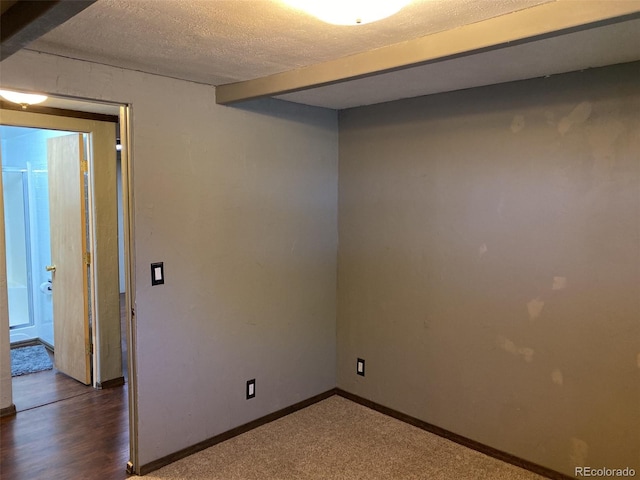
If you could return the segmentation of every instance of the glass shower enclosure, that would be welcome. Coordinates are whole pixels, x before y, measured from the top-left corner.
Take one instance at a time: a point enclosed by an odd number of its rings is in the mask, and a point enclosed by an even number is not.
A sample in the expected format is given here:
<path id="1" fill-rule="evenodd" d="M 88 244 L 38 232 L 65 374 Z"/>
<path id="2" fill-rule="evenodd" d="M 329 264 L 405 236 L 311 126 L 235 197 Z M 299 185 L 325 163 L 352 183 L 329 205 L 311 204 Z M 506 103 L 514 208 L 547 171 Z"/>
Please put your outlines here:
<path id="1" fill-rule="evenodd" d="M 0 126 L 0 135 L 4 208 L 10 340 L 12 344 L 37 340 L 54 348 L 53 318 L 51 276 L 44 266 L 51 264 L 47 156 L 47 138 L 69 134 L 69 132 L 7 126 Z"/>

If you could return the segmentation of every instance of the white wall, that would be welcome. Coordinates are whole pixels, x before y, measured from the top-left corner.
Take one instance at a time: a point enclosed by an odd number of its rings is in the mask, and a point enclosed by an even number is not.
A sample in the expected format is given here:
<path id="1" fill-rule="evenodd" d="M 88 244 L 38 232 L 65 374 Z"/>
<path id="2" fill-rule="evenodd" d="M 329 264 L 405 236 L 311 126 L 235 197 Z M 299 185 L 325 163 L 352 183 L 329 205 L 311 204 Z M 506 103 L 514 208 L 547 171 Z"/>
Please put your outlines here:
<path id="1" fill-rule="evenodd" d="M 270 100 L 253 102 L 240 108 L 216 106 L 213 87 L 31 52 L 21 52 L 2 62 L 2 86 L 132 104 L 133 116 L 133 155 L 135 210 L 136 288 L 139 438 L 139 462 L 140 466 L 237 426 L 335 387 L 335 319 L 337 224 L 337 117 L 336 112 Z M 150 262 L 164 261 L 166 285 L 150 286 Z M 257 397 L 245 401 L 245 381 L 257 378 Z"/>

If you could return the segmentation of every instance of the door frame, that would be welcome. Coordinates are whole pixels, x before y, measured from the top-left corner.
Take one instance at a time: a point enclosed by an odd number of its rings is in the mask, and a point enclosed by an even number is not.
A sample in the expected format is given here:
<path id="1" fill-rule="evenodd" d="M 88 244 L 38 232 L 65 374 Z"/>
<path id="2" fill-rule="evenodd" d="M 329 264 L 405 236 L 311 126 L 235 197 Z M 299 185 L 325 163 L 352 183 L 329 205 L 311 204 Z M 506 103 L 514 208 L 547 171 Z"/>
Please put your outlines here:
<path id="1" fill-rule="evenodd" d="M 92 362 L 92 385 L 100 389 L 105 383 L 117 379 L 111 385 L 123 384 L 121 355 L 106 355 L 109 350 L 108 346 L 117 343 L 119 351 L 121 338 L 118 284 L 118 263 L 113 263 L 112 259 L 117 257 L 117 235 L 113 235 L 113 227 L 117 230 L 117 215 L 115 127 L 114 123 L 21 111 L 3 109 L 1 121 L 3 125 L 18 126 L 52 130 L 59 130 L 89 134 L 88 176 L 89 180 L 89 208 L 87 215 L 89 226 L 89 250 L 92 256 L 90 273 L 91 317 L 91 340 L 94 351 Z M 96 155 L 105 155 L 96 162 Z"/>
<path id="2" fill-rule="evenodd" d="M 131 158 L 131 106 L 126 104 L 112 104 L 107 104 L 112 110 L 117 108 L 120 128 L 122 191 L 122 203 L 124 231 L 122 233 L 124 241 L 125 299 L 125 323 L 127 350 L 129 421 L 129 461 L 126 467 L 128 472 L 134 473 L 138 465 L 137 393 L 137 370 L 135 350 L 136 343 L 135 334 L 135 315 L 134 228 L 133 173 Z M 31 126 L 38 128 L 62 129 L 87 133 L 86 128 L 87 117 L 91 117 L 91 113 L 81 111 L 77 117 L 71 110 L 60 110 L 58 115 L 53 109 L 47 109 L 47 114 L 29 112 L 0 108 L 1 124 L 19 126 Z M 93 332 L 95 349 L 94 360 L 94 387 L 102 388 L 108 385 L 101 385 L 96 362 L 103 350 L 95 337 L 100 325 L 95 323 Z M 6 321 L 0 322 L 0 340 L 7 343 L 6 354 L 9 348 L 9 324 L 7 316 Z M 0 375 L 3 379 L 3 385 L 7 385 L 4 379 L 9 374 L 8 392 L 11 397 L 10 378 L 10 363 L 1 362 Z M 6 283 L 0 282 L 0 297 L 7 298 Z M 0 233 L 4 239 L 4 215 L 0 210 Z M 63 124 L 51 125 L 51 116 L 64 120 Z M 3 247 L 0 252 L 0 266 L 4 265 L 6 253 Z M 90 161 L 89 175 L 91 183 L 96 172 L 92 169 Z M 115 172 L 116 158 L 115 145 L 113 145 L 113 168 Z M 35 120 L 35 126 L 24 121 L 30 118 Z M 0 206 L 2 206 L 2 187 L 0 183 Z M 96 249 L 96 239 L 94 235 L 92 249 Z M 95 273 L 91 281 L 97 286 Z M 10 414 L 12 409 L 8 408 L 2 412 Z M 113 224 L 117 230 L 117 214 Z M 59 101 L 64 102 L 65 97 L 56 97 Z M 75 101 L 72 107 L 78 107 Z M 120 315 L 118 302 L 118 320 Z M 119 269 L 115 268 L 116 276 Z M 106 103 L 99 102 L 104 107 Z M 6 340 L 4 333 L 6 327 Z"/>
<path id="3" fill-rule="evenodd" d="M 138 420 L 137 371 L 136 339 L 135 278 L 134 189 L 133 177 L 132 146 L 132 106 L 127 104 L 122 104 L 119 108 L 122 198 L 123 220 L 125 284 L 125 302 L 128 384 L 129 438 L 130 452 L 129 461 L 126 466 L 127 473 L 132 474 L 139 473 L 138 442 Z"/>

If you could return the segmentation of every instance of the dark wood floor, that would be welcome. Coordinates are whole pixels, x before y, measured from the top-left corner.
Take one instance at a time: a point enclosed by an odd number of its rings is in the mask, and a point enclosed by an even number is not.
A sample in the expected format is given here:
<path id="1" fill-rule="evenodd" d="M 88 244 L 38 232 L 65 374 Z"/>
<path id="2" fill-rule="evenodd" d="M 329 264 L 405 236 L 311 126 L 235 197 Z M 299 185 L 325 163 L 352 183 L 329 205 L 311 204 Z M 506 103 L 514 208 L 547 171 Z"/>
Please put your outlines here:
<path id="1" fill-rule="evenodd" d="M 12 382 L 14 403 L 18 413 L 14 416 L 0 419 L 0 480 L 121 480 L 126 478 L 126 464 L 129 459 L 128 385 L 101 390 L 85 386 L 54 369 L 14 378 Z"/>

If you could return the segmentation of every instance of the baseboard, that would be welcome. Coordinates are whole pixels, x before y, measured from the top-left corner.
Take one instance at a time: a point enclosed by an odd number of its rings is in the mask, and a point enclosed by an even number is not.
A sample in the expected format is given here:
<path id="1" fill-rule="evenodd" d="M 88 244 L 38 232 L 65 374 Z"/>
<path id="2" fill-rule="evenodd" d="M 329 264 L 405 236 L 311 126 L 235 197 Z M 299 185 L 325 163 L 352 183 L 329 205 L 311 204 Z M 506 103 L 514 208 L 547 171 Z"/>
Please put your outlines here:
<path id="1" fill-rule="evenodd" d="M 14 342 L 11 343 L 10 346 L 11 349 L 24 347 L 31 346 L 35 346 L 42 345 L 48 350 L 53 353 L 54 352 L 54 348 L 50 343 L 45 341 L 38 337 L 36 338 Z"/>
<path id="2" fill-rule="evenodd" d="M 449 431 L 361 397 L 338 388 L 335 388 L 250 422 L 149 463 L 141 466 L 139 475 L 145 475 L 186 457 L 222 442 L 276 420 L 328 398 L 334 395 L 338 395 L 359 404 L 444 438 L 471 449 L 553 480 L 575 480 L 574 477 L 569 476 L 518 457 Z"/>
<path id="3" fill-rule="evenodd" d="M 372 401 L 337 388 L 336 394 L 349 400 L 424 430 L 494 458 L 530 471 L 539 475 L 555 480 L 574 480 L 574 477 L 569 476 L 518 457 L 454 433 L 442 428 L 423 421 L 416 418 L 376 403 Z"/>
<path id="4" fill-rule="evenodd" d="M 0 409 L 0 418 L 16 415 L 17 412 L 14 404 L 12 404 L 8 407 L 7 407 Z"/>
<path id="5" fill-rule="evenodd" d="M 41 344 L 41 342 L 39 338 L 35 338 L 33 339 L 23 340 L 11 343 L 10 346 L 11 349 L 26 347 L 31 346 L 36 346 Z"/>
<path id="6" fill-rule="evenodd" d="M 106 389 L 110 388 L 119 387 L 125 384 L 125 380 L 123 376 L 117 378 L 105 381 L 106 382 L 97 382 L 96 387 L 98 389 Z"/>
<path id="7" fill-rule="evenodd" d="M 54 353 L 54 346 L 48 342 L 40 338 L 38 338 L 38 340 L 49 352 Z"/>
<path id="8" fill-rule="evenodd" d="M 334 388 L 330 390 L 312 397 L 243 425 L 235 428 L 164 457 L 144 465 L 140 466 L 140 470 L 139 475 L 145 475 L 162 467 L 198 452 L 266 424 L 319 402 L 328 398 L 336 394 L 338 390 Z"/>

